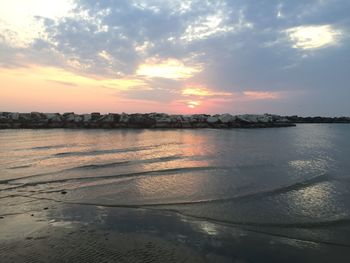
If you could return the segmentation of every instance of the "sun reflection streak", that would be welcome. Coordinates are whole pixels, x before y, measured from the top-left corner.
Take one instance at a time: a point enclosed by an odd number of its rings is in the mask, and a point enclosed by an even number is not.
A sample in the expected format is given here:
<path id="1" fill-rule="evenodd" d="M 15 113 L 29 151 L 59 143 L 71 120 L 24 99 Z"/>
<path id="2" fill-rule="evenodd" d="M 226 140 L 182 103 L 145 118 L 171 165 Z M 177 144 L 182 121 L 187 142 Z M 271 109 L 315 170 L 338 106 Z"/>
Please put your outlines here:
<path id="1" fill-rule="evenodd" d="M 207 234 L 211 236 L 216 236 L 220 234 L 218 230 L 218 228 L 215 224 L 205 221 L 203 221 L 198 224 L 202 231 Z"/>
<path id="2" fill-rule="evenodd" d="M 330 182 L 322 182 L 291 193 L 287 196 L 289 205 L 290 213 L 298 214 L 300 218 L 304 218 L 304 220 L 317 222 L 320 221 L 327 221 L 332 220 L 332 217 L 341 214 L 344 210 L 340 207 L 335 198 L 335 186 Z"/>
<path id="3" fill-rule="evenodd" d="M 190 133 L 181 133 L 181 137 L 177 138 L 183 143 L 174 145 L 169 145 L 163 149 L 163 156 L 170 152 L 178 156 L 182 156 L 182 158 L 171 161 L 162 162 L 152 165 L 146 165 L 142 168 L 153 171 L 169 169 L 186 169 L 183 171 L 178 171 L 166 173 L 162 173 L 158 176 L 152 176 L 141 178 L 136 182 L 134 191 L 139 195 L 142 200 L 146 200 L 149 202 L 174 202 L 183 201 L 194 198 L 201 195 L 201 192 L 207 184 L 208 180 L 206 171 L 191 170 L 191 168 L 208 168 L 212 167 L 211 161 L 207 159 L 204 160 L 199 157 L 205 155 L 210 149 L 205 148 L 204 137 Z M 159 151 L 156 155 L 159 156 Z M 172 137 L 169 133 L 168 136 Z"/>

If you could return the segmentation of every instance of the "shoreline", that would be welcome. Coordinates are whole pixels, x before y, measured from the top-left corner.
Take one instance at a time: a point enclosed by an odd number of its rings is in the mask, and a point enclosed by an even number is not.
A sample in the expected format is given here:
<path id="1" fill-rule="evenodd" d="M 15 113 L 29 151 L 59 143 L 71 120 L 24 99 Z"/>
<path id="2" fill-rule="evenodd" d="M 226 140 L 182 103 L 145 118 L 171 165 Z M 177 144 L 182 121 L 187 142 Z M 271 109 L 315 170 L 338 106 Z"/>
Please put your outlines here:
<path id="1" fill-rule="evenodd" d="M 84 129 L 119 129 L 123 128 L 144 129 L 184 129 L 207 128 L 259 128 L 282 127 L 290 127 L 296 125 L 286 118 L 278 115 L 265 114 L 261 115 L 246 114 L 242 115 L 221 114 L 211 115 L 204 114 L 184 115 L 172 115 L 161 113 L 129 114 L 123 113 L 119 114 L 115 113 L 103 114 L 98 113 L 84 114 L 76 114 L 72 112 L 62 114 L 58 113 L 46 113 L 34 112 L 28 113 L 6 112 L 0 112 L 0 129 L 44 129 L 61 128 Z"/>
<path id="2" fill-rule="evenodd" d="M 269 114 L 245 114 L 241 115 L 221 114 L 210 115 L 206 114 L 180 115 L 171 115 L 163 113 L 146 113 L 142 114 L 138 113 L 132 114 L 120 113 L 122 114 L 114 113 L 103 114 L 96 112 L 88 114 L 77 114 L 73 112 L 61 113 L 47 113 L 33 112 L 29 113 L 7 112 L 0 112 L 0 129 L 49 129 L 58 128 L 81 129 L 123 129 L 127 128 L 132 129 L 188 129 L 209 128 L 220 129 L 243 128 L 263 128 L 292 127 L 304 123 L 350 123 L 350 117 L 312 117 L 284 116 Z"/>

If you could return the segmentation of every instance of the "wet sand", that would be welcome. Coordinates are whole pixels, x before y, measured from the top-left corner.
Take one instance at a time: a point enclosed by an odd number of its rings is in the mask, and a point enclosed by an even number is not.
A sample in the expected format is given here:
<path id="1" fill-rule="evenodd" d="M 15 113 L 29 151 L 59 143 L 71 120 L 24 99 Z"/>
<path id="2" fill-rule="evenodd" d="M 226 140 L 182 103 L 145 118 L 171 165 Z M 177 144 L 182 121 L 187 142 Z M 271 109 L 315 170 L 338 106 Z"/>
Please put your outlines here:
<path id="1" fill-rule="evenodd" d="M 81 225 L 76 223 L 52 222 L 46 224 L 35 218 L 30 228 L 22 225 L 18 222 L 20 229 L 12 232 L 12 237 L 8 235 L 0 241 L 1 258 L 1 262 L 127 262 L 203 262 L 203 258 L 197 253 L 181 244 L 172 243 L 150 235 L 139 233 L 119 233 L 98 229 L 91 225 Z M 18 216 L 13 220 L 20 221 L 31 221 L 27 216 Z M 38 225 L 32 229 L 33 225 Z"/>
<path id="2" fill-rule="evenodd" d="M 18 211 L 27 198 L 23 198 L 19 203 L 10 205 L 9 214 L 2 215 L 0 233 L 0 246 L 1 262 L 234 262 L 238 263 L 259 262 L 348 262 L 349 248 L 336 245 L 324 244 L 263 233 L 263 229 L 251 228 L 244 229 L 230 225 L 218 224 L 181 215 L 173 212 L 152 210 L 64 204 L 41 200 L 36 200 L 26 204 L 31 206 L 31 211 L 15 213 L 17 205 Z"/>

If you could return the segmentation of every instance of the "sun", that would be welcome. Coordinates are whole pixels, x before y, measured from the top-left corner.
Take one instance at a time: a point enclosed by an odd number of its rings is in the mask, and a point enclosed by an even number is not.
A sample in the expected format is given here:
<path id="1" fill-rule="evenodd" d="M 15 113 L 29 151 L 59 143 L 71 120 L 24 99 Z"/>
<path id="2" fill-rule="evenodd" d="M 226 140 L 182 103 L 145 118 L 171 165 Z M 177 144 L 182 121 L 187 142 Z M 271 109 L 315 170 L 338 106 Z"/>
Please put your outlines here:
<path id="1" fill-rule="evenodd" d="M 199 106 L 200 106 L 200 102 L 198 101 L 188 101 L 187 103 L 187 107 L 193 109 Z"/>

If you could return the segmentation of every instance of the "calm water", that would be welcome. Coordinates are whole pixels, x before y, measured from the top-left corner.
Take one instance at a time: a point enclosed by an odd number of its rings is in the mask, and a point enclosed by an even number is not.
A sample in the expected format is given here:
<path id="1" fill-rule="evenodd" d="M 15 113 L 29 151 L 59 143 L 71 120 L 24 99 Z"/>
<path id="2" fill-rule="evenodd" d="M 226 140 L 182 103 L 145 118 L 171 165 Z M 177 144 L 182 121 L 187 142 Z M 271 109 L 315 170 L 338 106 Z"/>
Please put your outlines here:
<path id="1" fill-rule="evenodd" d="M 218 262 L 216 257 L 230 261 L 235 258 L 241 262 L 294 262 L 326 262 L 331 258 L 336 262 L 345 262 L 350 255 L 350 124 L 306 124 L 291 128 L 217 130 L 211 129 L 183 130 L 0 130 L 0 215 L 7 217 L 15 216 L 22 222 L 28 219 L 18 217 L 43 209 L 40 204 L 56 207 L 39 216 L 49 221 L 93 225 L 120 233 L 145 233 L 176 244 L 178 242 L 192 248 L 209 261 Z M 275 251 L 282 251 L 283 255 L 277 256 Z M 9 235 L 3 228 L 3 236 Z"/>

